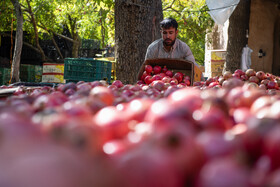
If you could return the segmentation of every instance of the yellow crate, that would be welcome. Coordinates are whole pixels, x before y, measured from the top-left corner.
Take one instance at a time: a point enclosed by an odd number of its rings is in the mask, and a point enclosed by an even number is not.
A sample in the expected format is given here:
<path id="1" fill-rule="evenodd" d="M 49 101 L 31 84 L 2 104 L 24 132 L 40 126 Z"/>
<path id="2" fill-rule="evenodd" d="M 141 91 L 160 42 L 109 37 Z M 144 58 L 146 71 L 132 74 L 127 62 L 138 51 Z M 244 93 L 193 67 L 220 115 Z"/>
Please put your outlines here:
<path id="1" fill-rule="evenodd" d="M 226 51 L 211 51 L 211 61 L 225 61 L 226 59 Z"/>
<path id="2" fill-rule="evenodd" d="M 42 79 L 42 75 L 35 75 L 35 82 L 41 82 Z"/>
<path id="3" fill-rule="evenodd" d="M 210 77 L 222 76 L 222 72 L 211 72 L 210 75 Z"/>
<path id="4" fill-rule="evenodd" d="M 64 64 L 60 64 L 48 63 L 44 63 L 43 66 L 43 73 L 64 73 Z"/>
<path id="5" fill-rule="evenodd" d="M 65 83 L 64 76 L 63 74 L 59 73 L 43 73 L 42 78 L 42 82 L 53 83 Z"/>
<path id="6" fill-rule="evenodd" d="M 222 72 L 223 71 L 224 63 L 225 62 L 212 62 L 211 65 L 211 72 Z"/>

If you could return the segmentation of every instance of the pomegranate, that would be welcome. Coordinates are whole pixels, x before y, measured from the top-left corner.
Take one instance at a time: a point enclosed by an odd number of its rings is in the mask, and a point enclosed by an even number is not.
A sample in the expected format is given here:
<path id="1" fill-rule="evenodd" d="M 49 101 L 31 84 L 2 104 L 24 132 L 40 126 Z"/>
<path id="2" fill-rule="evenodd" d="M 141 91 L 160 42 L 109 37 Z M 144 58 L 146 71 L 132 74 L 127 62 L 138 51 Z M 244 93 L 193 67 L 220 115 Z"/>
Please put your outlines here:
<path id="1" fill-rule="evenodd" d="M 241 80 L 237 78 L 233 77 L 234 78 L 231 78 L 227 80 L 224 81 L 222 85 L 222 87 L 229 90 L 230 89 L 235 88 L 233 87 L 243 86 L 244 82 Z"/>
<path id="2" fill-rule="evenodd" d="M 161 67 L 157 65 L 153 67 L 153 70 L 154 74 L 158 74 L 161 73 Z"/>
<path id="3" fill-rule="evenodd" d="M 144 82 L 147 84 L 149 84 L 153 82 L 154 80 L 154 78 L 150 75 L 149 75 L 145 77 Z"/>
<path id="4" fill-rule="evenodd" d="M 143 82 L 145 78 L 149 75 L 151 75 L 151 73 L 147 73 L 147 71 L 144 71 L 141 77 L 141 79 Z"/>
<path id="5" fill-rule="evenodd" d="M 238 69 L 234 71 L 235 74 L 239 74 L 239 76 L 245 75 L 245 72 L 240 69 Z"/>
<path id="6" fill-rule="evenodd" d="M 119 80 L 114 80 L 116 81 L 113 81 L 112 85 L 114 85 L 118 88 L 119 88 L 123 87 L 123 83 Z"/>
<path id="7" fill-rule="evenodd" d="M 203 102 L 200 96 L 200 94 L 201 92 L 192 88 L 182 88 L 184 89 L 180 89 L 172 93 L 168 98 L 172 104 L 184 107 L 189 109 L 192 111 L 193 111 L 200 108 L 201 107 Z"/>
<path id="8" fill-rule="evenodd" d="M 265 73 L 262 71 L 258 71 L 256 74 L 256 75 L 260 81 L 261 81 L 266 78 Z"/>
<path id="9" fill-rule="evenodd" d="M 165 74 L 167 75 L 165 76 L 172 77 L 173 77 L 173 72 L 169 70 L 168 71 L 167 70 Z"/>
<path id="10" fill-rule="evenodd" d="M 174 166 L 168 157 L 163 152 L 154 150 L 152 151 L 146 148 L 147 149 L 141 148 L 136 149 L 126 152 L 123 156 L 116 160 L 116 166 L 117 172 L 122 174 L 123 180 L 121 180 L 123 184 L 120 186 L 128 187 L 137 185 L 138 186 L 153 187 L 157 186 L 166 187 L 182 186 L 182 179 L 177 175 L 176 170 Z M 158 180 L 159 178 L 164 179 L 166 180 Z"/>
<path id="11" fill-rule="evenodd" d="M 164 77 L 163 77 L 162 81 L 165 83 L 170 83 L 172 79 L 170 77 L 166 76 Z"/>
<path id="12" fill-rule="evenodd" d="M 145 65 L 145 70 L 147 74 L 148 74 L 152 73 L 153 69 L 154 68 L 150 65 Z"/>
<path id="13" fill-rule="evenodd" d="M 267 84 L 267 89 L 278 89 L 278 84 L 274 81 L 269 81 Z"/>
<path id="14" fill-rule="evenodd" d="M 107 105 L 112 105 L 114 100 L 114 97 L 111 89 L 108 88 L 103 86 L 97 86 L 93 88 L 92 89 L 90 92 L 90 97 L 97 99 L 98 99 L 103 102 Z"/>
<path id="15" fill-rule="evenodd" d="M 157 126 L 160 126 L 165 125 L 163 126 L 170 125 L 174 125 L 174 120 L 178 119 L 187 121 L 192 119 L 191 117 L 191 113 L 190 109 L 182 106 L 176 105 L 170 105 L 169 100 L 165 98 L 154 102 L 151 106 L 149 110 L 147 112 L 145 117 L 145 121 L 151 122 L 153 124 Z M 176 92 L 176 91 L 169 95 L 169 97 Z"/>
<path id="16" fill-rule="evenodd" d="M 193 118 L 195 121 L 198 128 L 202 128 L 202 130 L 204 130 L 211 129 L 224 131 L 231 128 L 233 126 L 232 122 L 228 119 L 224 112 L 218 109 L 212 108 L 214 109 L 208 110 L 210 111 L 199 110 L 195 110 L 193 113 Z"/>
<path id="17" fill-rule="evenodd" d="M 172 162 L 179 174 L 188 180 L 190 180 L 197 175 L 201 166 L 204 162 L 204 154 L 201 148 L 197 143 L 194 138 L 195 134 L 194 135 L 194 130 L 191 125 L 189 125 L 183 120 L 174 120 L 173 123 L 177 125 L 164 124 L 160 126 L 156 126 L 154 129 L 153 136 L 150 137 L 150 141 L 152 141 L 154 146 L 153 149 L 156 150 L 160 150 L 171 159 Z"/>
<path id="18" fill-rule="evenodd" d="M 233 78 L 237 78 L 240 79 L 241 77 L 242 76 L 238 73 L 233 73 L 232 76 Z"/>
<path id="19" fill-rule="evenodd" d="M 280 139 L 279 135 L 280 131 L 279 123 L 274 127 L 270 129 L 270 130 L 266 135 L 264 138 L 264 150 L 263 150 L 265 155 L 266 155 L 270 158 L 271 162 L 272 171 L 278 168 L 279 168 L 280 164 L 279 158 L 280 154 L 279 145 L 280 147 Z"/>
<path id="20" fill-rule="evenodd" d="M 206 155 L 207 161 L 215 158 L 227 156 L 234 154 L 238 147 L 238 145 L 236 139 L 227 139 L 224 133 L 220 131 L 212 130 L 206 130 L 208 131 L 203 131 L 197 134 L 196 139 L 196 140 L 200 146 L 201 145 Z"/>
<path id="21" fill-rule="evenodd" d="M 178 85 L 178 80 L 176 78 L 172 78 L 170 82 L 170 85 Z"/>
<path id="22" fill-rule="evenodd" d="M 251 69 L 247 69 L 245 73 L 248 77 L 255 76 L 256 74 L 255 70 Z"/>
<path id="23" fill-rule="evenodd" d="M 212 82 L 207 86 L 210 88 L 216 87 L 221 85 L 217 82 Z"/>
<path id="24" fill-rule="evenodd" d="M 114 106 L 103 107 L 100 111 L 97 112 L 93 119 L 93 127 L 97 128 L 100 132 L 99 137 L 100 135 L 100 141 L 102 142 L 110 140 L 115 138 L 119 138 L 122 137 L 127 134 L 129 130 L 126 116 L 123 116 L 123 115 L 122 111 L 117 110 Z"/>
<path id="25" fill-rule="evenodd" d="M 241 80 L 246 81 L 249 79 L 247 75 L 245 74 L 246 75 L 242 75 L 240 76 Z"/>
<path id="26" fill-rule="evenodd" d="M 164 93 L 164 97 L 168 97 L 170 94 L 179 89 L 177 86 L 168 86 Z"/>
<path id="27" fill-rule="evenodd" d="M 182 73 L 178 72 L 176 72 L 173 77 L 176 79 L 177 79 L 178 83 L 181 83 L 183 79 L 183 77 Z"/>
<path id="28" fill-rule="evenodd" d="M 275 171 L 274 172 L 267 176 L 265 183 L 265 185 L 263 186 L 268 186 L 275 187 L 280 185 L 280 169 L 279 169 Z"/>
<path id="29" fill-rule="evenodd" d="M 67 83 L 62 87 L 62 92 L 64 92 L 69 89 L 77 90 L 75 89 L 77 89 L 77 85 L 75 83 L 71 82 Z"/>
<path id="30" fill-rule="evenodd" d="M 165 73 L 160 73 L 159 75 L 161 78 L 162 79 L 166 76 Z"/>
<path id="31" fill-rule="evenodd" d="M 249 182 L 248 178 L 249 174 L 247 170 L 235 160 L 226 157 L 224 158 L 217 158 L 213 159 L 204 165 L 200 173 L 198 181 L 199 186 L 204 187 L 234 187 L 238 186 L 241 187 L 245 187 L 249 186 Z"/>
<path id="32" fill-rule="evenodd" d="M 211 78 L 211 77 L 207 79 L 206 82 L 206 86 L 209 86 L 210 83 L 215 82 L 214 78 Z"/>
<path id="33" fill-rule="evenodd" d="M 250 76 L 249 78 L 249 82 L 252 82 L 258 84 L 259 82 L 259 78 L 256 76 Z"/>
<path id="34" fill-rule="evenodd" d="M 152 76 L 153 81 L 159 80 L 163 79 L 162 78 L 160 74 L 157 74 Z"/>
<path id="35" fill-rule="evenodd" d="M 99 81 L 92 81 L 94 82 L 90 82 L 90 84 L 92 87 L 92 88 L 96 86 L 103 86 L 103 84 Z"/>
<path id="36" fill-rule="evenodd" d="M 166 89 L 166 87 L 163 81 L 159 80 L 155 81 L 153 81 L 152 86 L 156 89 L 160 91 L 162 91 Z"/>
<path id="37" fill-rule="evenodd" d="M 166 66 L 165 65 L 162 69 L 162 73 L 164 73 L 165 74 L 168 70 Z"/>
<path id="38" fill-rule="evenodd" d="M 223 77 L 225 80 L 231 78 L 232 77 L 232 73 L 230 71 L 226 71 L 223 73 Z"/>

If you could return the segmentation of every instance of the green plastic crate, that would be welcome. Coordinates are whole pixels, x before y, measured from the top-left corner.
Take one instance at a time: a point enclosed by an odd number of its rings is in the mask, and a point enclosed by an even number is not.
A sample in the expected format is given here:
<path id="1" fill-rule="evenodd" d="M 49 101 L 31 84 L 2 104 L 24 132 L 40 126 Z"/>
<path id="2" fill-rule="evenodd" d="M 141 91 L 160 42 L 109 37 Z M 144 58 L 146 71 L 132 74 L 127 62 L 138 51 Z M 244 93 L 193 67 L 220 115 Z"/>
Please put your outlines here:
<path id="1" fill-rule="evenodd" d="M 25 64 L 21 64 L 20 67 L 20 80 L 23 82 L 35 82 L 35 66 L 33 65 Z"/>
<path id="2" fill-rule="evenodd" d="M 43 67 L 39 65 L 35 65 L 34 68 L 36 76 L 37 75 L 42 75 L 43 71 Z"/>
<path id="3" fill-rule="evenodd" d="M 4 68 L 0 67 L 0 86 L 3 85 L 8 85 L 10 80 L 11 74 L 11 69 L 9 68 Z"/>
<path id="4" fill-rule="evenodd" d="M 35 82 L 41 82 L 42 80 L 43 67 L 39 65 L 35 65 Z"/>
<path id="5" fill-rule="evenodd" d="M 64 61 L 64 79 L 67 80 L 78 81 L 93 82 L 91 81 L 105 80 L 109 82 L 111 81 L 111 76 L 112 62 L 109 61 L 95 60 L 91 58 L 66 58 Z"/>

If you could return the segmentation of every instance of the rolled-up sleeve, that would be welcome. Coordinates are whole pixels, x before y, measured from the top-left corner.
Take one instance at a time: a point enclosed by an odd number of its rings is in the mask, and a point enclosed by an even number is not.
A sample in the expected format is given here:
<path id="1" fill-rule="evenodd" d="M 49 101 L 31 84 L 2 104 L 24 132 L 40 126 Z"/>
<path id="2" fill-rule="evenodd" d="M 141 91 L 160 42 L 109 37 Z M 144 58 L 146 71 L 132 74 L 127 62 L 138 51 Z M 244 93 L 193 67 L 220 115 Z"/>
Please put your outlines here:
<path id="1" fill-rule="evenodd" d="M 145 57 L 145 60 L 148 59 L 160 58 L 159 54 L 160 46 L 162 45 L 161 42 L 162 44 L 162 39 L 159 39 L 155 41 L 150 44 L 147 49 Z"/>
<path id="2" fill-rule="evenodd" d="M 150 59 L 152 59 L 154 55 L 151 45 L 149 46 L 148 46 L 145 57 L 145 60 Z"/>

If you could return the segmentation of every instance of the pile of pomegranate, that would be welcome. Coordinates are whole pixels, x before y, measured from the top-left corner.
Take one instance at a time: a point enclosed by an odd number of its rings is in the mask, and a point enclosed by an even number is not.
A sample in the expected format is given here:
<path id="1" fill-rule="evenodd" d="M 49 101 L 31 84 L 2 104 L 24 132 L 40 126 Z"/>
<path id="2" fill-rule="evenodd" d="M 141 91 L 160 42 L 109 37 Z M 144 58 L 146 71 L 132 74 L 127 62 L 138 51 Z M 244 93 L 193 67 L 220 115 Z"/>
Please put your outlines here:
<path id="1" fill-rule="evenodd" d="M 195 82 L 192 87 L 188 82 L 189 78 L 185 75 L 168 74 L 164 67 L 156 72 L 154 67 L 143 73 L 142 80 L 133 85 L 128 84 L 124 85 L 119 79 L 109 85 L 105 81 L 84 82 L 61 84 L 54 88 L 48 86 L 31 89 L 22 86 L 11 96 L 0 100 L 0 186 L 15 187 L 21 186 L 36 187 L 90 187 L 94 186 L 147 187 L 179 187 L 183 186 L 198 187 L 275 187 L 280 185 L 280 104 L 279 77 L 270 74 L 257 72 L 250 70 L 243 72 L 239 70 L 233 73 L 226 72 L 220 77 L 209 78 L 205 81 Z M 9 88 L 2 85 L 3 90 Z M 158 76 L 162 78 L 149 79 Z M 170 78 L 170 82 L 163 82 Z"/>
<path id="2" fill-rule="evenodd" d="M 165 83 L 168 85 L 175 85 L 186 86 L 190 86 L 191 84 L 190 76 L 186 75 L 179 71 L 177 72 L 173 72 L 173 71 L 168 69 L 166 66 L 162 67 L 158 65 L 156 65 L 153 67 L 150 65 L 145 65 L 145 67 L 144 71 L 141 76 L 141 80 L 140 80 L 136 83 L 141 84 L 152 84 L 158 83 L 162 84 Z"/>
<path id="3" fill-rule="evenodd" d="M 203 86 L 214 87 L 218 86 L 219 87 L 223 86 L 227 84 L 229 78 L 236 78 L 250 84 L 250 86 L 258 87 L 261 89 L 272 89 L 279 90 L 280 82 L 280 77 L 274 75 L 270 73 L 264 73 L 263 71 L 259 71 L 257 72 L 253 69 L 249 69 L 245 71 L 245 72 L 240 69 L 236 69 L 234 73 L 232 73 L 228 71 L 224 72 L 222 76 L 217 76 L 213 78 L 209 78 L 204 82 L 196 82 L 195 81 L 194 86 Z"/>

